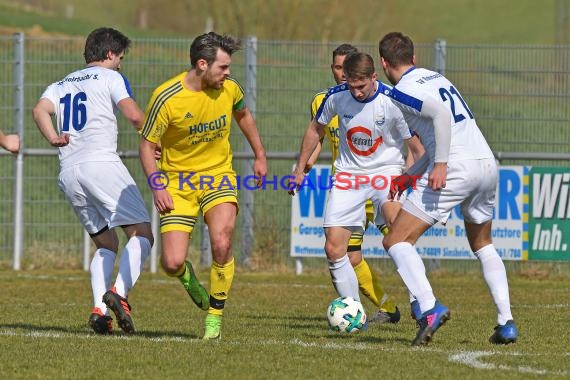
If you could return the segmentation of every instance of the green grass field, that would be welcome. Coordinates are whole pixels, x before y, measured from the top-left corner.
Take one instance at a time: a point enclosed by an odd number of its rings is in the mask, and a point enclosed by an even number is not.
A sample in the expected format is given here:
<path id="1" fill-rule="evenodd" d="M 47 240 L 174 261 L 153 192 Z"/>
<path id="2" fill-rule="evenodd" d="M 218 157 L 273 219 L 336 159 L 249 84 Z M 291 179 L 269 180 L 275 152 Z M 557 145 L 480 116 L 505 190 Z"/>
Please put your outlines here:
<path id="1" fill-rule="evenodd" d="M 96 336 L 85 324 L 92 303 L 88 274 L 80 271 L 0 271 L 0 379 L 86 379 L 103 378 L 274 379 L 371 379 L 375 378 L 398 379 L 416 378 L 429 379 L 503 379 L 520 378 L 561 379 L 570 376 L 568 323 L 570 311 L 567 295 L 567 280 L 517 275 L 510 278 L 513 310 L 520 332 L 520 342 L 507 346 L 492 346 L 487 341 L 495 322 L 494 308 L 479 273 L 458 275 L 431 273 L 432 284 L 439 298 L 452 309 L 452 318 L 435 336 L 431 345 L 412 349 L 410 343 L 416 332 L 415 323 L 408 317 L 407 297 L 398 277 L 391 270 L 384 273 L 387 290 L 396 298 L 403 312 L 403 320 L 397 325 L 372 325 L 367 332 L 351 336 L 334 334 L 328 331 L 324 312 L 335 293 L 324 270 L 313 268 L 309 273 L 299 276 L 284 274 L 244 273 L 238 270 L 226 309 L 222 340 L 217 342 L 201 342 L 204 314 L 193 305 L 180 285 L 163 274 L 144 273 L 130 296 L 137 332 L 133 335 Z M 208 273 L 202 271 L 199 276 L 206 280 Z M 374 310 L 365 302 L 368 311 Z"/>

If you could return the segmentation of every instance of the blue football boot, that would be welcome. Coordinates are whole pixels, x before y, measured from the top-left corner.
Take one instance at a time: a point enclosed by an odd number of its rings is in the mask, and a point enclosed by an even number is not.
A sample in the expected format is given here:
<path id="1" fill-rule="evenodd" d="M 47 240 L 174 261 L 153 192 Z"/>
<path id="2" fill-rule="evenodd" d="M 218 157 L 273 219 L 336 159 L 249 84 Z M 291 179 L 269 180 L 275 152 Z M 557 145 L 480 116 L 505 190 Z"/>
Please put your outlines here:
<path id="1" fill-rule="evenodd" d="M 435 306 L 431 309 L 424 313 L 418 321 L 419 325 L 419 330 L 415 338 L 412 343 L 412 346 L 416 346 L 424 344 L 428 344 L 431 340 L 433 335 L 446 321 L 450 319 L 450 313 L 449 309 L 437 301 L 436 300 Z"/>
<path id="2" fill-rule="evenodd" d="M 489 342 L 493 344 L 505 344 L 505 345 L 516 342 L 518 338 L 518 331 L 516 326 L 513 320 L 509 320 L 503 325 L 498 325 L 494 328 L 495 330 L 491 337 L 489 338 Z"/>

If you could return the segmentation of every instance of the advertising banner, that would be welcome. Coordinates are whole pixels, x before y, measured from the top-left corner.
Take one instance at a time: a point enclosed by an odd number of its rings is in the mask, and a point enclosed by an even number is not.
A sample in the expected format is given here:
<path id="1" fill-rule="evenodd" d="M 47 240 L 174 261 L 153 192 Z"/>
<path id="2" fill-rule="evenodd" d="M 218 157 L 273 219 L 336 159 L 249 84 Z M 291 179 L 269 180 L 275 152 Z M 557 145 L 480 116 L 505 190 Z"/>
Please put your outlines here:
<path id="1" fill-rule="evenodd" d="M 533 167 L 530 171 L 530 186 L 529 215 L 528 222 L 529 260 L 570 260 L 568 249 L 570 237 L 570 205 L 569 198 L 570 176 L 570 168 L 545 168 Z"/>
<path id="2" fill-rule="evenodd" d="M 500 166 L 495 213 L 492 232 L 494 243 L 501 257 L 506 260 L 525 260 L 528 256 L 528 205 L 528 196 L 529 192 L 528 179 L 529 168 L 521 166 Z M 325 256 L 324 247 L 324 231 L 322 224 L 329 186 L 330 166 L 324 165 L 316 165 L 307 176 L 306 186 L 302 186 L 299 193 L 292 198 L 291 231 L 291 257 L 306 257 Z M 445 226 L 438 224 L 429 229 L 418 241 L 417 248 L 421 256 L 426 258 L 473 259 L 474 257 L 469 247 L 461 214 L 458 206 L 453 212 Z M 369 226 L 365 233 L 362 251 L 366 257 L 388 257 L 382 246 L 382 236 L 375 226 Z M 547 226 L 542 224 L 554 235 L 560 229 L 565 228 L 570 238 L 570 225 L 554 222 Z M 543 245 L 552 246 L 557 240 L 557 235 L 551 238 L 544 237 Z M 568 184 L 570 177 L 569 171 L 564 194 L 568 199 Z M 566 247 L 560 236 L 560 248 Z M 565 202 L 564 207 L 570 206 Z"/>

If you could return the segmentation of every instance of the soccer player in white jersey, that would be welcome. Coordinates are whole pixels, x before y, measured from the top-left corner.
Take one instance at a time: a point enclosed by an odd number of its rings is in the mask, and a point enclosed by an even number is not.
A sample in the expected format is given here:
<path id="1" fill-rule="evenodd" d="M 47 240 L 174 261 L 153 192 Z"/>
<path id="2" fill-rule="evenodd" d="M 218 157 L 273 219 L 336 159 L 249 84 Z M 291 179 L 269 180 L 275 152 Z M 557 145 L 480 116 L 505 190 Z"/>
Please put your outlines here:
<path id="1" fill-rule="evenodd" d="M 498 324 L 489 342 L 496 344 L 508 344 L 517 340 L 518 332 L 511 314 L 508 283 L 505 267 L 492 242 L 491 229 L 497 182 L 497 166 L 492 152 L 476 123 L 473 114 L 455 86 L 441 74 L 425 69 L 415 67 L 414 47 L 410 38 L 397 31 L 384 36 L 379 43 L 379 50 L 382 66 L 387 78 L 395 86 L 389 95 L 402 111 L 411 130 L 417 132 L 428 153 L 429 159 L 415 164 L 422 165 L 423 176 L 416 182 L 416 189 L 408 196 L 389 233 L 383 240 L 384 246 L 394 261 L 398 271 L 410 291 L 418 300 L 422 314 L 418 333 L 412 344 L 416 345 L 428 343 L 435 332 L 450 316 L 449 309 L 437 301 L 425 273 L 424 265 L 413 245 L 422 234 L 437 222 L 445 223 L 454 207 L 460 204 L 470 247 L 480 262 L 483 274 L 498 312 Z M 396 198 L 409 185 L 405 173 L 390 192 Z"/>
<path id="2" fill-rule="evenodd" d="M 360 290 L 378 309 L 374 314 L 369 314 L 367 321 L 371 323 L 398 323 L 400 319 L 400 312 L 393 299 L 384 289 L 381 278 L 369 265 L 363 256 L 361 250 L 364 235 L 361 230 L 352 234 L 349 241 L 347 254 L 356 274 Z M 345 82 L 343 67 L 344 59 L 349 53 L 359 51 L 355 46 L 344 43 L 333 50 L 332 57 L 331 72 L 337 85 Z M 334 116 L 324 129 L 332 154 L 333 165 L 338 155 L 339 138 L 338 133 L 338 117 Z M 321 91 L 314 96 L 311 105 L 311 119 L 315 117 L 328 91 Z M 322 136 L 315 150 L 309 159 L 305 170 L 307 174 L 317 160 L 322 148 L 324 136 Z M 372 202 L 368 201 L 366 205 L 367 224 L 375 222 L 375 215 Z M 385 235 L 389 228 L 383 223 L 377 225 L 378 229 Z"/>
<path id="3" fill-rule="evenodd" d="M 136 129 L 140 129 L 145 115 L 133 99 L 127 79 L 119 73 L 122 59 L 131 41 L 119 31 L 109 28 L 99 28 L 90 33 L 86 41 L 84 55 L 86 66 L 47 87 L 33 110 L 33 117 L 40 131 L 52 146 L 59 147 L 60 171 L 58 184 L 97 248 L 90 266 L 94 306 L 88 322 L 97 334 L 108 334 L 112 332 L 112 320 L 109 309 L 113 311 L 122 330 L 127 333 L 135 332 L 127 297 L 142 271 L 153 242 L 150 220 L 140 193 L 134 181 L 117 153 L 117 120 L 113 110 L 117 107 Z M 113 228 L 121 226 L 128 239 L 122 253 L 116 282 L 111 286 L 115 260 L 118 249 L 118 236 Z M 58 133 L 53 127 L 51 115 L 56 117 Z"/>
<path id="4" fill-rule="evenodd" d="M 335 175 L 325 211 L 324 222 L 326 242 L 325 248 L 332 280 L 334 286 L 340 296 L 350 296 L 359 301 L 359 288 L 357 278 L 347 255 L 347 248 L 351 234 L 355 231 L 362 231 L 366 221 L 365 204 L 368 199 L 372 200 L 376 215 L 382 214 L 389 226 L 401 206 L 396 202 L 391 202 L 388 198 L 391 178 L 400 175 L 405 162 L 402 152 L 404 141 L 408 141 L 408 147 L 416 160 L 425 152 L 417 136 L 412 137 L 401 112 L 384 93 L 390 90 L 377 79 L 372 56 L 361 52 L 353 52 L 346 56 L 343 65 L 346 82 L 330 89 L 315 116 L 308 126 L 303 139 L 299 158 L 293 174 L 297 189 L 303 185 L 305 164 L 318 143 L 323 130 L 333 117 L 338 115 L 339 131 L 339 154 L 334 163 Z"/>

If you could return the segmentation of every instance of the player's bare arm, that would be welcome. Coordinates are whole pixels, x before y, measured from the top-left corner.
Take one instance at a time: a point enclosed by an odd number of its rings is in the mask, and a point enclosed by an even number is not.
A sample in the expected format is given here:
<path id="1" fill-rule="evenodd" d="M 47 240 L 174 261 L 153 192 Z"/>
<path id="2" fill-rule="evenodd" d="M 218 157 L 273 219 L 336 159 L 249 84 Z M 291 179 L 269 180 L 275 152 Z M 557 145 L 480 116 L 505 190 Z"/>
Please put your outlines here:
<path id="1" fill-rule="evenodd" d="M 116 104 L 122 113 L 133 126 L 137 131 L 141 129 L 143 124 L 144 118 L 144 113 L 137 104 L 134 99 L 130 98 L 124 98 Z"/>
<path id="2" fill-rule="evenodd" d="M 317 161 L 321 151 L 322 151 L 322 147 L 324 136 L 324 129 L 323 131 L 323 135 L 321 136 L 319 141 L 313 152 L 309 158 L 306 165 L 305 164 L 304 172 L 307 173 L 309 172 L 316 162 Z"/>
<path id="3" fill-rule="evenodd" d="M 292 195 L 295 195 L 295 190 L 299 188 L 303 181 L 305 176 L 305 172 L 304 170 L 311 155 L 315 150 L 324 132 L 324 125 L 319 123 L 314 119 L 312 119 L 307 128 L 301 144 L 301 148 L 298 160 L 292 174 L 295 178 L 292 180 L 293 188 L 287 191 Z"/>
<path id="4" fill-rule="evenodd" d="M 424 147 L 417 135 L 413 135 L 412 138 L 408 139 L 407 141 L 408 151 L 408 155 L 411 156 L 412 162 L 411 160 L 410 166 L 419 161 L 426 152 Z"/>
<path id="5" fill-rule="evenodd" d="M 237 123 L 248 142 L 255 156 L 254 164 L 253 167 L 254 175 L 259 178 L 258 183 L 259 187 L 261 184 L 261 178 L 267 175 L 267 168 L 266 153 L 261 141 L 254 119 L 250 111 L 246 107 L 242 109 L 234 111 L 233 115 Z"/>
<path id="6" fill-rule="evenodd" d="M 18 135 L 16 134 L 9 134 L 7 135 L 0 131 L 0 146 L 8 151 L 12 153 L 18 153 L 20 148 L 20 139 Z"/>
<path id="7" fill-rule="evenodd" d="M 46 140 L 54 147 L 61 147 L 69 144 L 69 134 L 64 134 L 58 135 L 53 125 L 51 116 L 55 113 L 55 108 L 51 101 L 44 98 L 41 98 L 32 111 L 33 118 L 38 128 Z"/>
<path id="8" fill-rule="evenodd" d="M 153 185 L 151 188 L 153 194 L 154 204 L 157 210 L 161 213 L 166 213 L 174 209 L 174 206 L 172 198 L 168 192 L 157 182 L 160 178 L 155 178 L 158 169 L 155 158 L 155 152 L 158 144 L 142 138 L 139 147 L 139 154 L 142 167 L 147 178 L 153 180 Z"/>

